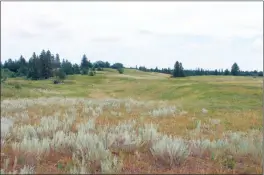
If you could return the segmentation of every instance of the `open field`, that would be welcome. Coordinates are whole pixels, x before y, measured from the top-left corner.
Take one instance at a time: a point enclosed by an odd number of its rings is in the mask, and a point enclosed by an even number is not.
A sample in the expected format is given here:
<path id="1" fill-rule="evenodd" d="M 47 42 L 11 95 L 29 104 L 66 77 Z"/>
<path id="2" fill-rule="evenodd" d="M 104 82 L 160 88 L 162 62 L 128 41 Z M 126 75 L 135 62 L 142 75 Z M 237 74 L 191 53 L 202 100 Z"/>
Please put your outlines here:
<path id="1" fill-rule="evenodd" d="M 168 75 L 156 73 L 147 73 L 136 70 L 126 69 L 124 75 L 118 74 L 117 70 L 105 69 L 105 71 L 99 72 L 94 77 L 77 75 L 67 77 L 63 84 L 54 85 L 51 80 L 35 81 L 30 81 L 20 78 L 8 79 L 1 87 L 1 172 L 41 173 L 222 173 L 258 173 L 262 173 L 262 99 L 263 93 L 262 78 L 222 76 L 201 76 L 172 79 Z"/>

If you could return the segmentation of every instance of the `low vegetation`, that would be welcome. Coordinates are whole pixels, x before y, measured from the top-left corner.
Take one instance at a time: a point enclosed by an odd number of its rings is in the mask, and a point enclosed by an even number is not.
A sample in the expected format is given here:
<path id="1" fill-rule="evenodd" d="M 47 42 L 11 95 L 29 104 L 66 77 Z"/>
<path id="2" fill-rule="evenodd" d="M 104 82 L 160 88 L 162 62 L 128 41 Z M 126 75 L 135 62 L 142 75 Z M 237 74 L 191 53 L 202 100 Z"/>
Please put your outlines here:
<path id="1" fill-rule="evenodd" d="M 218 127 L 223 126 L 218 122 L 212 122 L 213 119 L 194 120 L 180 110 L 163 102 L 149 101 L 139 101 L 131 99 L 110 99 L 100 100 L 80 98 L 64 98 L 55 97 L 46 98 L 11 100 L 3 100 L 1 104 L 2 113 L 1 120 L 1 143 L 2 173 L 14 172 L 27 173 L 124 173 L 148 173 L 163 172 L 186 173 L 196 172 L 221 173 L 241 173 L 245 172 L 260 173 L 262 160 L 262 130 L 253 129 L 243 132 L 229 130 L 220 133 Z M 163 120 L 180 125 L 182 120 L 189 121 L 183 134 L 169 134 L 165 129 L 171 125 L 166 126 Z M 197 161 L 203 160 L 202 165 Z M 151 114 L 156 111 L 155 117 Z M 200 168 L 193 166 L 199 164 Z M 244 166 L 246 162 L 248 167 Z"/>
<path id="2" fill-rule="evenodd" d="M 167 69 L 143 69 L 144 67 L 125 69 L 122 63 L 111 64 L 107 62 L 99 61 L 91 63 L 84 54 L 80 65 L 64 60 L 60 63 L 59 54 L 54 56 L 48 51 L 43 51 L 38 57 L 35 53 L 28 62 L 22 57 L 17 61 L 9 60 L 2 65 L 1 74 L 1 173 L 39 174 L 44 173 L 64 174 L 103 173 L 176 173 L 183 174 L 187 173 L 242 174 L 262 174 L 263 157 L 262 108 L 262 79 L 256 76 L 262 72 L 247 72 L 249 76 L 239 76 L 246 72 L 240 71 L 238 66 L 235 62 L 230 71 L 184 70 L 181 62 L 176 62 L 173 70 Z"/>

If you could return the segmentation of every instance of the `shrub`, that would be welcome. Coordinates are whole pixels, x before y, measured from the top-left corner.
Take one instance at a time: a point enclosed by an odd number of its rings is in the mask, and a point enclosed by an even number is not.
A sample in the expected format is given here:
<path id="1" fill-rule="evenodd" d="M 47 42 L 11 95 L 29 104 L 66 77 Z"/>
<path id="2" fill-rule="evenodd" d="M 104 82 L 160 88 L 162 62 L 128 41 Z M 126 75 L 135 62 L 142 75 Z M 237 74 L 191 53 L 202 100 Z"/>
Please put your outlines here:
<path id="1" fill-rule="evenodd" d="M 13 86 L 17 89 L 21 89 L 23 87 L 18 83 L 17 83 Z"/>
<path id="2" fill-rule="evenodd" d="M 64 80 L 66 77 L 66 73 L 61 69 L 59 69 L 57 73 L 57 77 L 61 80 Z"/>
<path id="3" fill-rule="evenodd" d="M 123 68 L 119 68 L 117 69 L 120 74 L 123 74 L 124 73 L 124 69 Z"/>
<path id="4" fill-rule="evenodd" d="M 170 136 L 166 136 L 167 135 L 164 136 L 152 146 L 151 151 L 152 155 L 157 158 L 157 160 L 161 161 L 161 162 L 170 166 L 171 167 L 175 165 L 179 165 L 180 164 L 187 158 L 190 153 L 188 146 L 184 141 L 185 140 L 177 138 L 173 138 Z"/>
<path id="5" fill-rule="evenodd" d="M 89 76 L 94 76 L 96 74 L 95 71 L 89 71 Z"/>

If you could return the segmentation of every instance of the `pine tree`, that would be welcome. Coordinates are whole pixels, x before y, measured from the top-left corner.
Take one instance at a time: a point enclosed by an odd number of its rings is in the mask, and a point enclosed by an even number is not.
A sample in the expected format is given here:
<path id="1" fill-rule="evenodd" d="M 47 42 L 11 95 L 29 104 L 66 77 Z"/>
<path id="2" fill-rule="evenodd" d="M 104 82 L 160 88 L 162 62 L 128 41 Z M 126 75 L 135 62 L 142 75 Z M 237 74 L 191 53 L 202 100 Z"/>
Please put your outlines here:
<path id="1" fill-rule="evenodd" d="M 83 57 L 81 63 L 81 69 L 89 69 L 89 65 L 88 60 L 86 56 L 87 55 L 83 55 Z"/>
<path id="2" fill-rule="evenodd" d="M 52 76 L 52 55 L 50 51 L 48 50 L 46 53 L 46 58 L 45 56 L 46 60 L 45 58 L 46 66 L 46 70 L 47 78 L 53 77 Z"/>
<path id="3" fill-rule="evenodd" d="M 21 54 L 19 61 L 18 60 L 19 64 L 18 75 L 21 76 L 27 76 L 28 72 L 28 70 L 27 63 L 25 59 Z"/>
<path id="4" fill-rule="evenodd" d="M 229 71 L 230 70 L 226 69 L 225 68 L 224 75 L 229 75 Z"/>
<path id="5" fill-rule="evenodd" d="M 240 70 L 238 65 L 236 64 L 238 63 L 234 63 L 231 68 L 231 74 L 235 76 L 239 75 L 239 70 Z"/>
<path id="6" fill-rule="evenodd" d="M 179 63 L 177 60 L 174 66 L 173 75 L 173 77 L 179 77 L 179 73 L 180 75 L 179 70 Z"/>
<path id="7" fill-rule="evenodd" d="M 185 75 L 184 74 L 184 70 L 182 65 L 183 64 L 177 61 L 176 62 L 174 66 L 173 75 L 171 76 L 176 77 L 184 77 Z"/>
<path id="8" fill-rule="evenodd" d="M 61 67 L 61 63 L 60 59 L 59 54 L 56 54 L 55 59 L 55 64 L 56 62 L 55 66 L 56 64 L 55 68 L 60 68 Z"/>
<path id="9" fill-rule="evenodd" d="M 76 74 L 80 74 L 80 69 L 78 64 L 75 64 L 71 67 L 73 67 L 73 73 Z"/>
<path id="10" fill-rule="evenodd" d="M 72 75 L 74 73 L 73 68 L 71 62 L 70 63 L 67 59 L 65 62 L 63 58 L 63 63 L 61 64 L 61 68 L 66 74 L 67 75 Z"/>
<path id="11" fill-rule="evenodd" d="M 185 75 L 184 76 L 184 71 L 181 61 L 179 64 L 179 75 L 180 77 L 184 77 Z"/>
<path id="12" fill-rule="evenodd" d="M 215 68 L 214 75 L 218 75 L 218 70 L 216 69 Z"/>
<path id="13" fill-rule="evenodd" d="M 41 78 L 41 62 L 40 60 L 35 53 L 36 52 L 34 52 L 31 58 L 30 58 L 28 66 L 29 70 L 28 75 L 27 77 L 33 79 L 33 80 L 37 80 Z"/>

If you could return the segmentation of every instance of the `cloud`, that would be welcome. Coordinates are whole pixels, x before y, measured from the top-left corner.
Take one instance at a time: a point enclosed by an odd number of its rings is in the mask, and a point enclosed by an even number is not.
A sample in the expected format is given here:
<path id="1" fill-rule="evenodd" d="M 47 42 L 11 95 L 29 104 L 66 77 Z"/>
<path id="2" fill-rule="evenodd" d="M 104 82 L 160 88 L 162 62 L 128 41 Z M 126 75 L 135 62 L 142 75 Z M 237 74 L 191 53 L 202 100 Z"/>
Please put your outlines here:
<path id="1" fill-rule="evenodd" d="M 63 2 L 1 2 L 1 40 L 2 48 L 1 57 L 4 61 L 9 58 L 16 58 L 22 55 L 28 59 L 34 51 L 38 53 L 43 49 L 48 49 L 75 63 L 79 63 L 84 53 L 93 61 L 100 60 L 106 60 L 110 62 L 121 62 L 128 66 L 139 64 L 149 67 L 172 67 L 176 60 L 182 61 L 185 68 L 203 67 L 208 68 L 229 68 L 235 61 L 244 69 L 262 69 L 263 43 L 263 11 L 262 2 L 167 2 L 139 2 L 135 1 L 121 2 Z"/>
<path id="2" fill-rule="evenodd" d="M 59 20 L 56 20 L 47 15 L 37 15 L 39 16 L 35 16 L 32 20 L 32 23 L 35 27 L 36 28 L 40 30 L 51 30 L 49 31 L 55 30 L 59 28 L 63 27 L 63 22 Z"/>

